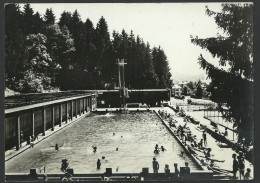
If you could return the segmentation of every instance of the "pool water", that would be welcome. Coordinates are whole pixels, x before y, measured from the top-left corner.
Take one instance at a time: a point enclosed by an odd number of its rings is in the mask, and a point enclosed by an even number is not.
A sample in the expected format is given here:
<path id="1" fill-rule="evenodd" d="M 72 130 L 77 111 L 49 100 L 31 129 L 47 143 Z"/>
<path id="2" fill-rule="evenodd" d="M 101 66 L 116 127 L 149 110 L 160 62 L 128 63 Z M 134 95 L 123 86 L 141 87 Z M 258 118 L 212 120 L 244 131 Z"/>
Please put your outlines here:
<path id="1" fill-rule="evenodd" d="M 83 118 L 46 139 L 25 152 L 8 161 L 5 166 L 6 173 L 29 173 L 30 168 L 40 168 L 46 166 L 46 173 L 61 173 L 61 160 L 65 158 L 69 160 L 69 167 L 74 169 L 74 173 L 104 173 L 106 168 L 112 168 L 113 172 L 124 173 L 140 173 L 144 167 L 148 167 L 150 172 L 152 172 L 152 161 L 155 156 L 160 165 L 159 172 L 163 172 L 165 164 L 169 164 L 171 171 L 174 171 L 173 163 L 178 163 L 178 166 L 184 166 L 185 161 L 189 162 L 191 171 L 198 169 L 189 156 L 187 155 L 182 156 L 180 152 L 185 150 L 179 144 L 154 113 L 144 112 L 135 113 L 133 112 L 128 114 L 120 114 L 104 115 L 92 114 Z M 166 147 L 166 151 L 161 152 L 157 155 L 153 153 L 156 144 Z M 97 170 L 96 160 L 101 159 L 101 169 Z M 57 143 L 62 146 L 57 152 L 53 147 Z M 92 146 L 97 146 L 97 152 L 94 154 Z M 105 155 L 105 159 L 101 158 Z"/>

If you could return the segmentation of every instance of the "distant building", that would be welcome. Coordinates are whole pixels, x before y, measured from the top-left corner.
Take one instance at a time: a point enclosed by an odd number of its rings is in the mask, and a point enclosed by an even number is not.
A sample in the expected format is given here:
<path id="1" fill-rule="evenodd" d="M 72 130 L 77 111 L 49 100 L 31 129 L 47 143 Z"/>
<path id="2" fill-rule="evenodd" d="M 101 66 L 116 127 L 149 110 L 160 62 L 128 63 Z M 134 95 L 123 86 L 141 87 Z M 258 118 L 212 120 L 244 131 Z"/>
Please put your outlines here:
<path id="1" fill-rule="evenodd" d="M 183 90 L 184 86 L 185 86 L 189 83 L 186 81 L 181 81 L 183 82 L 179 82 L 178 84 Z"/>
<path id="2" fill-rule="evenodd" d="M 172 88 L 172 94 L 173 96 L 177 95 L 181 95 L 182 91 L 182 87 L 178 85 L 174 85 Z"/>
<path id="3" fill-rule="evenodd" d="M 206 83 L 201 83 L 201 86 L 203 90 L 206 90 L 208 86 Z"/>

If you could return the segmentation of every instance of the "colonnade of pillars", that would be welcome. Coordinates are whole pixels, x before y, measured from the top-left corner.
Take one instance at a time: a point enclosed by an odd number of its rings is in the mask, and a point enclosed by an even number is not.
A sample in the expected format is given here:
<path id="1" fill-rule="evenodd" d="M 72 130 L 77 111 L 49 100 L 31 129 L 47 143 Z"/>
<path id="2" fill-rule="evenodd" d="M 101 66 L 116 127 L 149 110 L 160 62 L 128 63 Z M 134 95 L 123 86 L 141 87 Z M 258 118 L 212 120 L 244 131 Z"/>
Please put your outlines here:
<path id="1" fill-rule="evenodd" d="M 69 100 L 65 102 L 58 103 L 59 107 L 59 127 L 63 126 L 62 125 L 62 121 L 68 123 L 69 120 L 73 120 L 79 116 L 83 115 L 88 111 L 94 110 L 92 108 L 93 105 L 92 96 L 88 96 L 90 97 L 84 97 L 76 99 Z M 21 146 L 21 134 L 20 113 L 22 112 L 18 112 L 16 116 L 16 150 L 19 150 Z M 41 130 L 42 136 L 45 136 L 46 128 L 46 122 L 47 124 L 46 117 L 46 107 L 48 106 L 43 106 L 41 107 L 42 113 L 42 126 Z M 35 135 L 35 108 L 31 109 L 31 133 L 34 137 Z M 52 109 L 52 121 L 51 130 L 54 131 L 55 123 L 55 105 L 57 105 L 57 103 L 51 105 Z M 65 104 L 65 119 L 63 119 L 63 110 L 62 105 Z M 83 110 L 81 107 L 80 102 L 83 101 Z M 69 104 L 70 106 L 70 112 L 69 109 Z M 49 104 L 48 107 L 50 107 Z M 74 109 L 75 106 L 75 110 Z M 74 114 L 75 111 L 75 115 Z"/>

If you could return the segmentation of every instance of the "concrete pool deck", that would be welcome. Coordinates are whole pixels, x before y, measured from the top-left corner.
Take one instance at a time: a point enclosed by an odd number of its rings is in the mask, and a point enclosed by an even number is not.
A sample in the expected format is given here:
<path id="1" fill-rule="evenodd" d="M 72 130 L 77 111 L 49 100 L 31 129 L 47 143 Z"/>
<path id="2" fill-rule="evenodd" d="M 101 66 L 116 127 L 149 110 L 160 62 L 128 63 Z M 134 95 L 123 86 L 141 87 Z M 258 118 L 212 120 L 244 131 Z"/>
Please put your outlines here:
<path id="1" fill-rule="evenodd" d="M 233 163 L 232 154 L 237 154 L 233 149 L 229 147 L 225 148 L 221 148 L 218 144 L 216 140 L 208 133 L 207 134 L 207 144 L 211 144 L 207 147 L 212 149 L 211 154 L 212 154 L 214 159 L 220 160 L 224 160 L 224 162 L 223 163 L 219 162 L 215 162 L 215 164 L 223 169 L 230 171 L 232 171 L 233 166 L 232 168 Z M 172 115 L 173 115 L 175 120 L 177 121 L 176 126 L 180 125 L 184 125 L 184 118 L 182 117 L 176 116 L 176 112 L 172 109 L 169 107 L 165 107 L 161 108 L 153 109 L 157 111 L 161 110 L 163 110 Z M 204 118 L 203 116 L 199 117 L 196 113 L 197 112 L 186 112 L 185 110 L 186 113 L 195 118 L 202 124 L 207 126 L 207 128 L 213 131 L 214 131 L 214 127 L 210 125 L 210 121 Z M 191 123 L 188 122 L 186 126 L 190 128 L 192 134 L 197 136 L 197 140 L 203 139 L 202 138 L 202 131 L 197 130 L 198 125 Z M 254 171 L 254 166 L 247 160 L 245 160 L 245 171 L 247 167 L 251 169 L 251 177 L 253 177 Z M 204 155 L 201 153 L 197 153 L 201 156 L 197 157 L 198 161 L 203 158 L 199 157 Z M 239 177 L 239 172 L 237 172 L 237 177 Z M 230 174 L 226 174 L 229 176 L 232 176 L 231 172 Z M 187 140 L 187 145 L 191 145 L 190 144 Z M 173 129 L 177 130 L 174 128 L 173 128 Z"/>

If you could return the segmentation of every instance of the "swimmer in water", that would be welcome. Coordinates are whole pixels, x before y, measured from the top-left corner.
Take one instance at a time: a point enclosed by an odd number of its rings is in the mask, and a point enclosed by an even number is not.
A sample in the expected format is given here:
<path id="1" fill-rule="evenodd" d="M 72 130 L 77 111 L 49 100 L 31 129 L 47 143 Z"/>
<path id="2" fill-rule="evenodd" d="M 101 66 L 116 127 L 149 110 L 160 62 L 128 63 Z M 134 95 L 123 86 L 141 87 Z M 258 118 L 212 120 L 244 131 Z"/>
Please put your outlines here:
<path id="1" fill-rule="evenodd" d="M 64 172 L 66 172 L 67 168 L 68 168 L 69 164 L 67 159 L 63 159 L 62 161 L 61 170 Z"/>
<path id="2" fill-rule="evenodd" d="M 123 138 L 123 136 L 120 137 Z"/>
<path id="3" fill-rule="evenodd" d="M 166 149 L 162 146 L 161 145 L 161 150 L 164 152 Z"/>
<path id="4" fill-rule="evenodd" d="M 158 144 L 156 144 L 155 149 L 158 149 Z"/>
<path id="5" fill-rule="evenodd" d="M 96 146 L 92 146 L 94 154 L 97 150 L 97 147 Z"/>
<path id="6" fill-rule="evenodd" d="M 115 133 L 113 131 L 113 136 L 115 136 Z"/>
<path id="7" fill-rule="evenodd" d="M 99 171 L 101 164 L 100 159 L 98 159 L 97 162 L 97 168 Z"/>
<path id="8" fill-rule="evenodd" d="M 50 147 L 55 147 L 55 150 L 59 150 L 59 147 L 62 147 L 64 145 L 60 145 L 60 146 L 57 144 L 54 145 L 56 146 L 52 146 Z"/>
<path id="9" fill-rule="evenodd" d="M 116 150 L 117 152 L 119 148 L 117 146 Z"/>
<path id="10" fill-rule="evenodd" d="M 159 154 L 159 149 L 155 149 L 154 152 L 155 154 Z"/>
<path id="11" fill-rule="evenodd" d="M 55 150 L 58 150 L 59 148 L 58 144 L 55 145 Z"/>
<path id="12" fill-rule="evenodd" d="M 184 151 L 181 151 L 181 156 L 184 156 Z"/>

